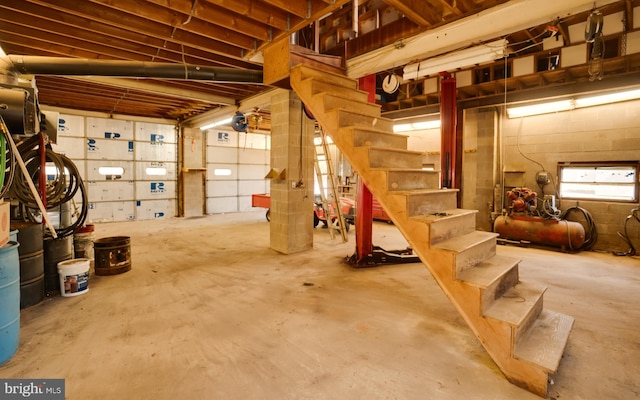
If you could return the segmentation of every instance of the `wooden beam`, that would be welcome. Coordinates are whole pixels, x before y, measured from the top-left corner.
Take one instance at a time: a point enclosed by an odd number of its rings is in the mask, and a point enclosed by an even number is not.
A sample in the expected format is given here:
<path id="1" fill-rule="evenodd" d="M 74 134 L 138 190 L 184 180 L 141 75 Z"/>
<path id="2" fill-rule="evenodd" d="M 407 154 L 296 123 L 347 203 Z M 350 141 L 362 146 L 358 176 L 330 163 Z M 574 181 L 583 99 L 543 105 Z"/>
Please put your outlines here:
<path id="1" fill-rule="evenodd" d="M 226 105 L 232 105 L 236 102 L 234 98 L 211 95 L 202 91 L 195 91 L 169 87 L 140 79 L 132 79 L 105 77 L 83 77 L 76 76 L 68 78 L 84 82 L 97 83 L 107 86 L 111 86 L 126 89 L 134 90 L 147 93 L 158 96 L 165 96 L 213 104 Z"/>
<path id="2" fill-rule="evenodd" d="M 137 17 L 145 20 L 157 22 L 167 26 L 172 32 L 176 29 L 185 30 L 195 33 L 204 37 L 208 37 L 212 35 L 212 28 L 216 25 L 254 38 L 260 40 L 267 40 L 269 36 L 266 29 L 258 24 L 246 20 L 241 18 L 233 18 L 228 15 L 221 12 L 216 12 L 209 8 L 204 8 L 205 15 L 200 16 L 205 20 L 197 18 L 189 20 L 190 7 L 186 14 L 145 1 L 139 0 L 91 0 L 91 3 L 98 4 L 112 9 L 117 14 L 123 14 Z M 188 24 L 183 24 L 188 20 Z"/>
<path id="3" fill-rule="evenodd" d="M 115 43 L 122 43 L 122 47 L 148 56 L 150 61 L 164 61 L 183 62 L 183 58 L 194 64 L 215 65 L 228 67 L 233 66 L 250 69 L 255 69 L 257 65 L 237 59 L 230 59 L 224 51 L 238 51 L 238 57 L 241 53 L 233 47 L 229 46 L 219 53 L 212 52 L 210 48 L 194 48 L 180 43 L 170 42 L 161 38 L 132 31 L 86 17 L 68 14 L 50 8 L 20 0 L 5 0 L 0 6 L 0 21 L 18 24 L 24 27 L 18 31 L 23 32 L 25 36 L 37 36 L 36 31 L 49 32 L 59 31 L 72 38 L 84 38 L 94 43 L 95 49 L 92 44 L 93 53 L 100 53 L 100 49 L 107 45 L 113 47 Z M 48 32 L 42 35 L 48 37 Z"/>
<path id="4" fill-rule="evenodd" d="M 384 0 L 385 3 L 395 8 L 402 13 L 408 18 L 417 24 L 426 27 L 442 21 L 442 9 L 436 10 L 432 3 L 421 0 Z M 439 3 L 445 0 L 440 0 Z"/>
<path id="5" fill-rule="evenodd" d="M 289 29 L 290 23 L 288 14 L 282 10 L 277 9 L 257 0 L 207 0 L 207 3 L 215 4 L 220 7 L 234 12 L 241 16 L 267 25 L 279 31 L 284 31 Z"/>

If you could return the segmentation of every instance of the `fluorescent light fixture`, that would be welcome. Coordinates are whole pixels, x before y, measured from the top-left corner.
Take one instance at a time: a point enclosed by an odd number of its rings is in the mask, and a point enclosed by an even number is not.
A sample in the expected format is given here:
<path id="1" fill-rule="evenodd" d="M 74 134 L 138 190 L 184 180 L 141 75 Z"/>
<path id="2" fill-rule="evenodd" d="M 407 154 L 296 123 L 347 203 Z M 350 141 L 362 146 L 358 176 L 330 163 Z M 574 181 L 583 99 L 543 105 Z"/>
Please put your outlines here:
<path id="1" fill-rule="evenodd" d="M 537 115 L 565 111 L 570 110 L 574 108 L 574 102 L 571 100 L 561 100 L 552 102 L 523 106 L 508 108 L 507 113 L 509 118 L 514 118 Z"/>
<path id="2" fill-rule="evenodd" d="M 503 39 L 458 51 L 442 56 L 434 57 L 421 62 L 408 65 L 403 68 L 403 79 L 407 80 L 414 79 L 447 71 L 451 71 L 476 65 L 492 62 L 498 59 L 504 58 L 507 54 L 507 39 Z"/>
<path id="3" fill-rule="evenodd" d="M 584 98 L 575 98 L 575 104 L 576 108 L 586 107 L 607 104 L 624 101 L 632 100 L 640 98 L 640 89 L 626 91 L 614 93 L 595 96 Z"/>
<path id="4" fill-rule="evenodd" d="M 231 123 L 232 119 L 232 117 L 229 117 L 229 118 L 217 121 L 214 122 L 200 127 L 200 130 L 205 130 L 213 128 L 221 125 L 225 125 Z"/>
<path id="5" fill-rule="evenodd" d="M 393 126 L 393 130 L 395 133 L 402 132 L 406 132 L 420 130 L 435 129 L 439 129 L 441 125 L 441 120 L 427 120 L 425 121 L 417 121 L 409 123 L 398 124 Z"/>
<path id="6" fill-rule="evenodd" d="M 625 91 L 579 98 L 522 106 L 507 108 L 507 113 L 509 118 L 514 118 L 551 113 L 566 111 L 574 109 L 608 104 L 625 101 L 640 99 L 640 89 L 634 89 Z"/>

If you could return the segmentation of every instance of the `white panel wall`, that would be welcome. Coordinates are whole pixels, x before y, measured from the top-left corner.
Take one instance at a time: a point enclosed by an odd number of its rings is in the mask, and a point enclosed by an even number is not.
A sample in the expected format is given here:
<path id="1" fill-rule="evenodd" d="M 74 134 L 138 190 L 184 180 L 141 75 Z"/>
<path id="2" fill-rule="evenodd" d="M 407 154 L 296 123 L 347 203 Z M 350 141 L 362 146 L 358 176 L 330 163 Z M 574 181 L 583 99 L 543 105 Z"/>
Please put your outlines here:
<path id="1" fill-rule="evenodd" d="M 83 177 L 88 191 L 89 207 L 88 222 L 125 221 L 164 218 L 176 216 L 177 192 L 177 137 L 174 125 L 157 123 L 65 114 L 60 114 L 58 142 L 53 149 L 70 157 L 75 163 Z M 104 169 L 109 167 L 121 169 L 104 173 Z"/>
<path id="2" fill-rule="evenodd" d="M 270 156 L 270 137 L 264 134 L 246 133 L 240 133 L 230 130 L 207 130 L 207 140 L 206 157 L 207 163 L 206 186 L 206 209 L 209 214 L 255 210 L 251 205 L 251 194 L 269 193 L 269 181 L 263 178 L 269 172 Z M 216 174 L 216 170 L 222 172 L 227 174 Z"/>

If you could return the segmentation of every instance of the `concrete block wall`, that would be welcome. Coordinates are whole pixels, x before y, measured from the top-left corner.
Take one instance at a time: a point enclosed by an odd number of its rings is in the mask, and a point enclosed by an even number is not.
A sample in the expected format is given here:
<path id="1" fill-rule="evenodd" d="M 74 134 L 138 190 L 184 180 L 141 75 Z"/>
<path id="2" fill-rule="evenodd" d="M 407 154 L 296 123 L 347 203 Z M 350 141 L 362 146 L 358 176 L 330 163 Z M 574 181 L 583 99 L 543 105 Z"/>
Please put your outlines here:
<path id="1" fill-rule="evenodd" d="M 476 227 L 481 230 L 492 231 L 491 213 L 493 209 L 494 186 L 496 180 L 494 176 L 495 166 L 498 161 L 499 154 L 496 150 L 497 116 L 495 110 L 476 110 L 465 110 L 464 114 L 463 135 L 463 143 L 462 188 L 461 192 L 462 208 L 478 210 L 476 217 Z"/>
<path id="2" fill-rule="evenodd" d="M 313 167 L 314 153 L 313 140 L 315 123 L 303 116 L 301 100 L 292 92 L 286 92 L 272 96 L 271 111 L 272 118 L 271 151 L 271 168 L 286 172 L 284 179 L 274 179 L 270 180 L 271 206 L 270 239 L 271 248 L 284 254 L 289 254 L 311 249 L 313 245 Z"/>
<path id="3" fill-rule="evenodd" d="M 526 186 L 543 195 L 535 180 L 535 173 L 544 168 L 552 174 L 557 183 L 558 163 L 567 162 L 637 161 L 640 157 L 640 100 L 620 103 L 515 119 L 503 119 L 503 134 L 505 159 L 504 164 L 507 169 L 522 169 L 525 173 Z M 622 230 L 625 219 L 633 208 L 638 207 L 638 203 L 608 202 L 558 199 L 557 207 L 564 210 L 578 205 L 588 211 L 595 223 L 597 234 L 594 250 L 621 252 L 628 250 L 628 246 L 617 233 Z M 631 236 L 636 248 L 640 249 L 637 223 L 629 223 Z M 544 194 L 554 194 L 556 190 L 551 183 L 544 188 Z"/>

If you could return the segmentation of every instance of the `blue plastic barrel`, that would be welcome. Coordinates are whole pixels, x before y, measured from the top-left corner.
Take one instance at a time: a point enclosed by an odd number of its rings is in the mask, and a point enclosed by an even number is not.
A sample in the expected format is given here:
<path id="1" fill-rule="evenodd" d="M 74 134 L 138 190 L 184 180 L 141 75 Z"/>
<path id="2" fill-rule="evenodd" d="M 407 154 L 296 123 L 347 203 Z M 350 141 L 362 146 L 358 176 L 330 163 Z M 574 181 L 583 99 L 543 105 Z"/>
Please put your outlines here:
<path id="1" fill-rule="evenodd" d="M 10 242 L 0 248 L 0 366 L 11 359 L 17 350 L 19 342 L 20 320 L 20 272 L 18 246 L 18 242 Z"/>

